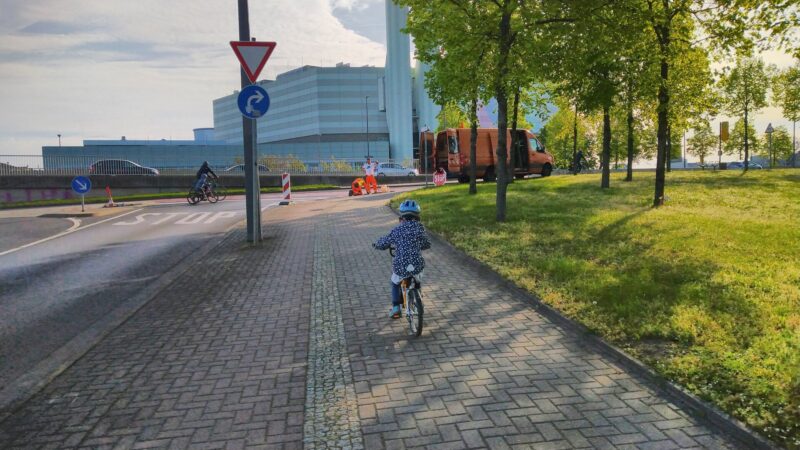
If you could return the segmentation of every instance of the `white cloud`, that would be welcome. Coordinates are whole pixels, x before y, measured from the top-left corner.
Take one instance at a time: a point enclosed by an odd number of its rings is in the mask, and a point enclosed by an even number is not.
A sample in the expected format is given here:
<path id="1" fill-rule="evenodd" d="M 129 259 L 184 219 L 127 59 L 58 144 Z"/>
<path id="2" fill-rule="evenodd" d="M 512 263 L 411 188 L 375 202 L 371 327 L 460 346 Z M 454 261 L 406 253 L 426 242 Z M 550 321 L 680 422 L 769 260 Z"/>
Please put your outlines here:
<path id="1" fill-rule="evenodd" d="M 49 137 L 61 133 L 64 145 L 80 145 L 81 139 L 104 138 L 160 138 L 189 139 L 193 128 L 212 125 L 211 101 L 239 87 L 239 67 L 228 42 L 238 39 L 238 16 L 235 2 L 175 0 L 168 2 L 153 0 L 119 1 L 95 0 L 0 0 L 0 105 L 0 154 L 19 153 L 39 153 L 41 145 L 53 145 L 58 139 Z M 325 0 L 287 0 L 267 1 L 250 0 L 250 34 L 260 40 L 273 40 L 278 44 L 261 77 L 268 78 L 301 65 L 332 65 L 341 61 L 357 65 L 383 65 L 385 55 L 384 47 L 344 27 L 332 13 L 336 2 Z M 364 2 L 353 1 L 351 6 L 357 8 Z"/>

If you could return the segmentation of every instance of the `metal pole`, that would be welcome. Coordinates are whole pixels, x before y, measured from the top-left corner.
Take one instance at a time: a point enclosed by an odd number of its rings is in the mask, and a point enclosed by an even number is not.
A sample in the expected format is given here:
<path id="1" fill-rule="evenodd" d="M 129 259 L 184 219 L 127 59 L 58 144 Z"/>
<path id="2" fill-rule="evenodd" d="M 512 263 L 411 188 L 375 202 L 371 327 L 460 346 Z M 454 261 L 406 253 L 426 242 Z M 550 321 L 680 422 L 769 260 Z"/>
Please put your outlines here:
<path id="1" fill-rule="evenodd" d="M 256 120 L 243 117 L 242 122 L 244 153 L 245 179 L 247 230 L 247 241 L 252 243 L 261 242 L 262 238 L 261 228 L 260 189 L 257 167 L 257 152 L 256 139 L 257 135 Z M 238 0 L 239 41 L 250 41 L 249 17 L 248 0 Z M 242 68 L 240 72 L 242 89 L 250 84 L 249 79 Z"/>
<path id="2" fill-rule="evenodd" d="M 425 162 L 424 166 L 425 174 L 425 186 L 428 187 L 428 157 L 427 138 L 427 134 L 429 130 L 427 130 L 427 126 L 426 125 L 426 130 L 423 136 L 424 138 L 424 144 Z"/>
<path id="3" fill-rule="evenodd" d="M 770 167 L 771 169 L 774 168 L 774 159 L 772 149 L 772 133 L 769 133 L 769 151 L 770 163 Z"/>
<path id="4" fill-rule="evenodd" d="M 85 194 L 81 194 L 81 212 L 84 212 L 84 200 Z"/>
<path id="5" fill-rule="evenodd" d="M 683 137 L 683 143 L 682 147 L 683 159 L 683 167 L 685 170 L 686 166 L 686 133 L 684 130 Z"/>
<path id="6" fill-rule="evenodd" d="M 61 134 L 56 135 L 58 136 L 59 147 L 61 147 Z"/>
<path id="7" fill-rule="evenodd" d="M 367 153 L 367 157 L 370 158 L 370 148 L 369 129 L 368 108 L 368 100 L 369 96 L 365 96 L 365 106 L 366 128 L 366 135 Z"/>

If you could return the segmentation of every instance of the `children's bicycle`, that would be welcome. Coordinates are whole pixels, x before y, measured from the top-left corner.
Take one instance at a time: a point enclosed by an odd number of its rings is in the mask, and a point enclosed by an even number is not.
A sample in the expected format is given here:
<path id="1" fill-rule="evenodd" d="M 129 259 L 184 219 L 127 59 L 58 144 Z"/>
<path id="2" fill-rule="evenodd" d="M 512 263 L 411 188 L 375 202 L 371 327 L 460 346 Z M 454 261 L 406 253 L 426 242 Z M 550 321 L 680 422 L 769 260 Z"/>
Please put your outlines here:
<path id="1" fill-rule="evenodd" d="M 408 320 L 410 332 L 416 337 L 421 335 L 423 327 L 423 319 L 424 311 L 422 299 L 421 283 L 415 276 L 403 279 L 400 284 L 402 296 L 402 309 L 405 313 L 406 319 Z M 390 255 L 394 258 L 394 247 L 390 247 Z"/>

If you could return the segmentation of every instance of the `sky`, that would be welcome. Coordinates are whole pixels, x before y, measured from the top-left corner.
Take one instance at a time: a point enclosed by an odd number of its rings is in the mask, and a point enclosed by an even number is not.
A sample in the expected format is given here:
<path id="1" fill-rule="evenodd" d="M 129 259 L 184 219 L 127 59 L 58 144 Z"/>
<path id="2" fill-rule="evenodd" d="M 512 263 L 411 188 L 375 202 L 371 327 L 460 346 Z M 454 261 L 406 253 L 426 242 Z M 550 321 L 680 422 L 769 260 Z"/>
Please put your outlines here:
<path id="1" fill-rule="evenodd" d="M 0 0 L 0 155 L 39 154 L 43 145 L 58 145 L 58 133 L 63 145 L 82 145 L 83 139 L 192 139 L 192 129 L 213 126 L 212 100 L 229 94 L 239 88 L 239 65 L 228 43 L 238 39 L 237 1 L 211 0 Z M 268 78 L 303 65 L 332 66 L 339 62 L 361 65 L 383 66 L 385 59 L 384 0 L 250 0 L 250 34 L 258 39 L 278 43 L 260 78 Z M 792 128 L 776 108 L 768 108 L 756 115 L 755 128 L 762 133 L 768 122 Z M 793 62 L 784 54 L 770 52 L 763 55 L 766 61 L 784 68 Z"/>

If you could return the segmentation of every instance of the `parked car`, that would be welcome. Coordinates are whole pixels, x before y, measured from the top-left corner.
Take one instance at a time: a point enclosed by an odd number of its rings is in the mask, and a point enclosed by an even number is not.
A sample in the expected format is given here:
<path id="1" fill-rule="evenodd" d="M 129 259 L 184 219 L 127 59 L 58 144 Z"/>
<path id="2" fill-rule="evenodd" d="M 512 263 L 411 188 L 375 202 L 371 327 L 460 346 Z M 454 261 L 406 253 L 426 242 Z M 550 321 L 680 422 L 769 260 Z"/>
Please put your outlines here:
<path id="1" fill-rule="evenodd" d="M 239 173 L 244 174 L 245 170 L 244 164 L 239 164 L 227 168 L 223 171 L 226 172 Z M 259 173 L 264 173 L 269 172 L 268 167 L 262 164 L 258 164 L 258 169 Z"/>
<path id="2" fill-rule="evenodd" d="M 736 162 L 732 162 L 727 164 L 727 168 L 730 169 L 744 169 L 745 167 L 744 162 L 738 161 Z M 755 163 L 751 161 L 748 165 L 749 170 L 750 169 L 763 169 L 763 166 L 761 164 Z"/>
<path id="3" fill-rule="evenodd" d="M 416 169 L 403 167 L 402 165 L 395 163 L 379 163 L 376 173 L 379 176 L 414 176 L 418 175 L 418 171 Z"/>
<path id="4" fill-rule="evenodd" d="M 89 173 L 95 175 L 159 175 L 159 170 L 152 168 L 143 166 L 128 160 L 123 160 L 112 159 L 108 160 L 98 160 L 89 167 Z"/>

